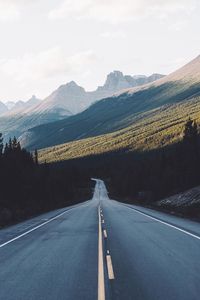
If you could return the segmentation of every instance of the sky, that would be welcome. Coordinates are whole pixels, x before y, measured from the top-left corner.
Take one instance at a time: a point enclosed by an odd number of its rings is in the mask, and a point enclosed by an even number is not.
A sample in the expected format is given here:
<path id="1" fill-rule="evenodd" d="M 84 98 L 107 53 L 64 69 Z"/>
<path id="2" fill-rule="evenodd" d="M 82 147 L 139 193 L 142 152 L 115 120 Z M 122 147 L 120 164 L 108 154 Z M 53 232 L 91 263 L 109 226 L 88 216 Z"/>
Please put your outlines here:
<path id="1" fill-rule="evenodd" d="M 33 94 L 42 99 L 46 97 L 59 86 L 73 80 L 88 90 L 93 90 L 104 83 L 107 74 L 114 70 L 119 70 L 128 75 L 142 74 L 147 75 L 154 73 L 168 74 L 191 60 L 200 54 L 200 0 L 194 0 L 53 0 L 0 0 L 0 101 L 7 101 L 28 100 Z"/>

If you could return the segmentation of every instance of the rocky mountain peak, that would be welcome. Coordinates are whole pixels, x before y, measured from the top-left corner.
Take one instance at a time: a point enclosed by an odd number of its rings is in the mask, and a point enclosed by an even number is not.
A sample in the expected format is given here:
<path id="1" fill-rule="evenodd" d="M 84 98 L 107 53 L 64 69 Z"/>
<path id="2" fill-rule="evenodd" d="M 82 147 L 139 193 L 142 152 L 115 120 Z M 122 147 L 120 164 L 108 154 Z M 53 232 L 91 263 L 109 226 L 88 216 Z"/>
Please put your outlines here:
<path id="1" fill-rule="evenodd" d="M 66 86 L 71 87 L 79 87 L 75 81 L 71 81 L 67 83 Z"/>
<path id="2" fill-rule="evenodd" d="M 76 93 L 80 94 L 78 93 L 82 94 L 85 93 L 85 89 L 77 84 L 75 81 L 71 81 L 65 84 L 60 86 L 55 92 L 56 94 L 58 93 L 60 94 L 65 93 L 63 94 L 68 93 L 73 93 L 78 94 Z"/>
<path id="3" fill-rule="evenodd" d="M 105 81 L 104 88 L 113 89 L 117 88 L 119 86 L 124 85 L 125 80 L 126 81 L 124 76 L 122 72 L 120 71 L 114 71 L 110 73 L 107 76 L 106 83 Z"/>
<path id="4" fill-rule="evenodd" d="M 42 100 L 38 99 L 35 95 L 31 95 L 33 96 L 26 102 L 26 105 L 33 105 L 38 103 Z"/>

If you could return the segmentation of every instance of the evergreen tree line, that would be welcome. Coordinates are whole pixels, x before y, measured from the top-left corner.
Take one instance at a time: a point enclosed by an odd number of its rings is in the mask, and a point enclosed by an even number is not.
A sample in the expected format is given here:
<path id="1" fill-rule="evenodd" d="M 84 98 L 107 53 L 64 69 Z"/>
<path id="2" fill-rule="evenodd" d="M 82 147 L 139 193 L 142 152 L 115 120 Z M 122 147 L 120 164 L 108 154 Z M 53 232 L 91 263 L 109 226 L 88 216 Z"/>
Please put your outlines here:
<path id="1" fill-rule="evenodd" d="M 107 163 L 106 163 L 110 173 L 108 179 L 108 183 L 110 187 L 111 195 L 114 198 L 124 199 L 126 202 L 143 204 L 148 205 L 152 205 L 158 200 L 186 190 L 195 186 L 200 185 L 200 139 L 199 130 L 196 122 L 190 119 L 184 125 L 182 140 L 179 142 L 170 146 L 160 148 L 160 149 L 143 153 L 129 153 L 125 155 L 122 153 L 117 159 L 113 157 L 111 165 L 108 159 Z M 188 208 L 180 208 L 180 212 L 189 215 L 200 216 L 200 205 L 195 205 Z"/>
<path id="2" fill-rule="evenodd" d="M 130 203 L 137 203 L 143 205 L 148 205 L 152 206 L 157 201 L 161 199 L 186 190 L 195 186 L 200 185 L 200 139 L 199 130 L 196 122 L 188 118 L 183 129 L 182 140 L 175 144 L 157 149 L 152 151 L 142 152 L 117 152 L 91 157 L 78 162 L 79 166 L 85 166 L 85 170 L 90 166 L 89 172 L 91 176 L 104 179 L 109 191 L 110 198 Z M 183 208 L 181 212 L 188 215 L 200 216 L 200 206 L 195 206 L 188 208 Z"/>
<path id="3" fill-rule="evenodd" d="M 140 152 L 116 152 L 58 163 L 38 165 L 38 156 L 37 149 L 33 154 L 22 148 L 16 138 L 10 139 L 8 143 L 3 145 L 2 135 L 0 135 L 0 226 L 19 221 L 34 215 L 47 211 L 81 202 L 90 199 L 92 195 L 92 184 L 91 177 L 102 178 L 108 187 L 110 199 L 111 198 L 130 203 L 138 203 L 142 205 L 152 205 L 158 200 L 163 198 L 188 189 L 200 184 L 200 138 L 198 126 L 195 121 L 190 119 L 186 122 L 183 132 L 182 140 L 178 143 L 152 151 L 142 153 Z M 184 213 L 191 215 L 195 215 L 200 214 L 200 208 L 198 205 L 187 209 Z"/>
<path id="4" fill-rule="evenodd" d="M 33 154 L 21 148 L 20 142 L 15 137 L 4 145 L 3 142 L 2 134 L 0 134 L 0 226 L 17 222 L 24 219 L 46 211 L 51 210 L 73 204 L 91 197 L 91 189 L 88 187 L 90 183 L 90 178 L 80 173 L 78 169 L 71 164 L 65 168 L 52 166 L 46 164 L 42 165 L 38 165 L 38 154 L 36 149 Z"/>

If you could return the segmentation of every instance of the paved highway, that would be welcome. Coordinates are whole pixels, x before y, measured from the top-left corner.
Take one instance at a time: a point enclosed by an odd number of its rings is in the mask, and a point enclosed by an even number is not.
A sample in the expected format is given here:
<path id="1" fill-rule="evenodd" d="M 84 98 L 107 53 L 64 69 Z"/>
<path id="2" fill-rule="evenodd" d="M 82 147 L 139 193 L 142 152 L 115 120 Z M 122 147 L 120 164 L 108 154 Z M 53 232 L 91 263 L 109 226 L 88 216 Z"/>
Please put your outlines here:
<path id="1" fill-rule="evenodd" d="M 108 198 L 107 191 L 103 181 L 97 179 L 93 199 L 82 204 L 48 213 L 14 226 L 4 229 L 0 231 L 0 300 L 63 300 L 110 300 L 200 300 L 200 224 L 137 206 L 126 205 Z"/>

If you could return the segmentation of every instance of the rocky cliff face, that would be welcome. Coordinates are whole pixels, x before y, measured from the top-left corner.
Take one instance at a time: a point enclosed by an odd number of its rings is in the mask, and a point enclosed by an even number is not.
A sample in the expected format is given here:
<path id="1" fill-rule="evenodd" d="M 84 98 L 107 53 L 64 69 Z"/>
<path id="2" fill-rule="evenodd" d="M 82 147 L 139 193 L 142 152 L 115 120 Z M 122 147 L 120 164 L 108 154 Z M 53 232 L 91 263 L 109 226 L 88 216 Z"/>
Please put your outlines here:
<path id="1" fill-rule="evenodd" d="M 131 78 L 133 77 L 129 76 L 124 76 L 122 72 L 118 71 L 115 71 L 107 75 L 107 78 L 105 83 L 103 87 L 99 88 L 107 91 L 114 91 L 130 87 L 131 84 L 132 86 Z"/>
<path id="2" fill-rule="evenodd" d="M 164 75 L 158 74 L 154 74 L 148 77 L 149 76 L 141 75 L 134 75 L 136 76 L 124 75 L 122 72 L 118 71 L 114 71 L 109 74 L 108 74 L 104 85 L 103 86 L 99 86 L 96 91 L 93 92 L 93 93 L 95 100 L 96 100 L 112 96 L 113 94 L 118 92 L 121 90 L 130 88 L 142 85 L 164 77 Z"/>

